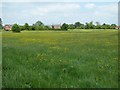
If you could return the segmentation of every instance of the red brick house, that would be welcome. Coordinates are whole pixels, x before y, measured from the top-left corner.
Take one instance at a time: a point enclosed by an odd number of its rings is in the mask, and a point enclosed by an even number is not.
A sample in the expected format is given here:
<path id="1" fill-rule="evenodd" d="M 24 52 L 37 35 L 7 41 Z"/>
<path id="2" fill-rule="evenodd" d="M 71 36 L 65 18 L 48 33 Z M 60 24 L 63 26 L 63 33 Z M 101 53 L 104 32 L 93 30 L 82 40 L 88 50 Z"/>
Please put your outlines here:
<path id="1" fill-rule="evenodd" d="M 55 29 L 61 29 L 61 25 L 59 24 L 57 25 L 52 25 L 52 28 Z"/>
<path id="2" fill-rule="evenodd" d="M 7 24 L 7 25 L 4 26 L 4 30 L 9 31 L 12 29 L 12 25 Z"/>

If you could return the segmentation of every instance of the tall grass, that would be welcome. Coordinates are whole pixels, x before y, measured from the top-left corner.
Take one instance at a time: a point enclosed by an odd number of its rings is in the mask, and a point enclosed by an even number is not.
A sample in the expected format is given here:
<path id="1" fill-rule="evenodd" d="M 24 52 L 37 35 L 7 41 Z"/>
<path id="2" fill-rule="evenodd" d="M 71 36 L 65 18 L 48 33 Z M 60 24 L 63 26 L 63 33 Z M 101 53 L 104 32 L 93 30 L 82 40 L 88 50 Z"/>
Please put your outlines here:
<path id="1" fill-rule="evenodd" d="M 118 63 L 117 65 L 118 59 L 118 32 L 114 30 L 100 30 L 102 31 L 97 30 L 93 30 L 89 31 L 79 31 L 57 32 L 53 31 L 49 32 L 46 31 L 42 32 L 25 32 L 17 33 L 7 32 L 3 32 L 2 38 L 3 37 L 2 49 L 3 55 L 2 65 L 3 65 L 2 69 L 3 71 L 2 76 L 3 82 L 2 80 L 3 88 L 51 88 L 62 88 L 60 87 L 67 88 L 114 88 L 118 87 L 118 80 L 117 76 L 118 70 Z"/>

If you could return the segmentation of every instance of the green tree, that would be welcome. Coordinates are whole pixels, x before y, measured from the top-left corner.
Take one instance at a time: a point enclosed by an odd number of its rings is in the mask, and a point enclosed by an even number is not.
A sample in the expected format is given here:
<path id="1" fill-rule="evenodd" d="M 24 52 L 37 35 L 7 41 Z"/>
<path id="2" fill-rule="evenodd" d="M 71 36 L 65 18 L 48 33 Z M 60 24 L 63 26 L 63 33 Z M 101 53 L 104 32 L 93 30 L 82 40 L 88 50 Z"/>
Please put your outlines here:
<path id="1" fill-rule="evenodd" d="M 44 26 L 44 25 L 41 21 L 37 21 L 34 25 L 33 23 L 33 26 Z"/>
<path id="2" fill-rule="evenodd" d="M 87 22 L 85 28 L 88 29 L 94 29 L 95 27 L 95 26 L 92 21 L 88 23 Z"/>
<path id="3" fill-rule="evenodd" d="M 64 23 L 61 27 L 61 29 L 67 31 L 68 29 L 68 24 Z"/>
<path id="4" fill-rule="evenodd" d="M 100 22 L 96 22 L 96 25 L 100 25 Z"/>
<path id="5" fill-rule="evenodd" d="M 24 30 L 24 26 L 19 26 L 21 31 Z"/>
<path id="6" fill-rule="evenodd" d="M 75 28 L 82 29 L 86 28 L 83 26 L 85 25 L 79 22 L 77 22 L 74 24 Z"/>
<path id="7" fill-rule="evenodd" d="M 12 31 L 15 32 L 20 32 L 21 31 L 19 25 L 15 24 L 12 26 Z"/>
<path id="8" fill-rule="evenodd" d="M 0 29 L 2 29 L 3 28 L 2 23 L 2 19 L 0 17 Z"/>
<path id="9" fill-rule="evenodd" d="M 29 30 L 29 24 L 27 23 L 25 23 L 24 28 L 25 30 Z"/>
<path id="10" fill-rule="evenodd" d="M 105 24 L 102 25 L 102 29 L 110 29 L 112 27 L 108 24 L 103 23 Z"/>
<path id="11" fill-rule="evenodd" d="M 68 29 L 75 29 L 75 25 L 73 24 L 69 24 L 68 27 Z"/>
<path id="12" fill-rule="evenodd" d="M 118 25 L 114 24 L 111 24 L 111 29 L 116 29 L 114 28 Z"/>
<path id="13" fill-rule="evenodd" d="M 81 23 L 79 22 L 75 22 L 75 28 L 76 28 L 80 27 Z"/>
<path id="14" fill-rule="evenodd" d="M 100 22 L 96 22 L 96 24 L 95 28 L 97 29 L 101 29 L 102 28 Z"/>
<path id="15" fill-rule="evenodd" d="M 46 25 L 45 27 L 44 25 L 44 30 L 50 30 L 51 28 L 50 27 Z"/>
<path id="16" fill-rule="evenodd" d="M 35 30 L 35 26 L 30 26 L 32 27 L 31 30 Z"/>
<path id="17" fill-rule="evenodd" d="M 98 29 L 102 29 L 101 25 L 96 25 L 95 28 Z"/>
<path id="18" fill-rule="evenodd" d="M 85 25 L 83 24 L 81 24 L 80 27 L 80 29 L 85 29 Z"/>

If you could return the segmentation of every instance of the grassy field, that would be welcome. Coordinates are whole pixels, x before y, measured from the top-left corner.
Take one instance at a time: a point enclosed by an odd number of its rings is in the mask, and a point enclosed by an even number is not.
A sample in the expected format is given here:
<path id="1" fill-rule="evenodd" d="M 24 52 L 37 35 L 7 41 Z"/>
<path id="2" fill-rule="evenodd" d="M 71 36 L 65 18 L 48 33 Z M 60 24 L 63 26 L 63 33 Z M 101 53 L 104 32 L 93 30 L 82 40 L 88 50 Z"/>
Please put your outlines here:
<path id="1" fill-rule="evenodd" d="M 3 60 L 2 61 L 2 82 L 3 88 L 45 88 L 43 87 L 50 88 L 62 88 L 60 87 L 67 88 L 113 88 L 118 87 L 118 62 L 118 31 L 116 30 L 87 30 L 83 31 L 83 30 L 79 31 L 78 30 L 74 31 L 70 31 L 66 32 L 61 31 L 47 31 L 33 32 L 29 32 L 25 31 L 20 33 L 4 32 L 3 31 L 2 38 L 2 52 L 3 50 L 2 56 Z"/>

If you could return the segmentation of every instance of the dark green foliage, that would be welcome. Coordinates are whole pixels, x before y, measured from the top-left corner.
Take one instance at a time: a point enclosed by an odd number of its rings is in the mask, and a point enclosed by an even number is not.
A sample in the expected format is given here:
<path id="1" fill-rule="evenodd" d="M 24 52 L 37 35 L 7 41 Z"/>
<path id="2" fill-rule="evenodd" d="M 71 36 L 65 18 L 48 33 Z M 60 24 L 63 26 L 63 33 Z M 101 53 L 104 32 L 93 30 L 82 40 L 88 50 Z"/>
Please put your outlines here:
<path id="1" fill-rule="evenodd" d="M 73 24 L 69 24 L 68 27 L 68 29 L 75 29 L 75 25 Z"/>
<path id="2" fill-rule="evenodd" d="M 21 31 L 19 25 L 15 24 L 12 26 L 12 31 L 15 32 L 20 32 Z"/>
<path id="3" fill-rule="evenodd" d="M 95 28 L 98 29 L 102 29 L 101 25 L 96 25 Z"/>
<path id="4" fill-rule="evenodd" d="M 34 25 L 33 23 L 33 26 L 44 26 L 44 25 L 41 21 L 37 21 Z"/>
<path id="5" fill-rule="evenodd" d="M 111 29 L 116 29 L 114 28 L 118 25 L 114 24 L 111 24 Z"/>
<path id="6" fill-rule="evenodd" d="M 90 23 L 86 23 L 85 29 L 94 29 L 95 28 L 95 24 L 94 26 L 93 22 L 88 22 Z"/>
<path id="7" fill-rule="evenodd" d="M 0 29 L 2 29 L 3 28 L 2 23 L 2 19 L 0 17 Z"/>
<path id="8" fill-rule="evenodd" d="M 75 28 L 76 28 L 80 27 L 81 23 L 80 22 L 76 22 L 75 24 Z"/>
<path id="9" fill-rule="evenodd" d="M 85 28 L 84 24 L 80 23 L 81 22 L 76 22 L 74 25 L 76 29 L 84 29 Z"/>
<path id="10" fill-rule="evenodd" d="M 35 30 L 43 30 L 44 28 L 44 26 L 35 26 Z"/>
<path id="11" fill-rule="evenodd" d="M 68 29 L 68 24 L 64 23 L 61 27 L 61 30 L 67 31 Z"/>
<path id="12" fill-rule="evenodd" d="M 24 30 L 29 30 L 29 24 L 27 23 L 25 23 L 24 28 Z"/>
<path id="13" fill-rule="evenodd" d="M 29 26 L 29 30 L 34 31 L 35 31 L 35 26 Z"/>
<path id="14" fill-rule="evenodd" d="M 19 26 L 21 31 L 25 30 L 24 27 L 25 26 Z"/>
<path id="15" fill-rule="evenodd" d="M 44 26 L 44 30 L 49 30 L 52 29 L 48 26 Z"/>
<path id="16" fill-rule="evenodd" d="M 111 29 L 111 26 L 109 24 L 105 24 L 105 22 L 102 26 L 103 29 Z"/>
<path id="17" fill-rule="evenodd" d="M 75 22 L 75 24 L 70 24 L 68 25 L 68 29 L 116 29 L 114 28 L 118 25 L 114 24 L 110 24 L 112 25 L 106 24 L 105 23 L 102 25 L 98 22 L 97 21 L 95 26 L 93 23 L 93 22 L 86 23 L 85 25 L 79 22 Z"/>
<path id="18" fill-rule="evenodd" d="M 29 30 L 33 31 L 36 30 L 37 31 L 48 30 L 63 31 L 67 31 L 69 29 L 116 29 L 114 28 L 118 25 L 114 24 L 112 24 L 110 25 L 105 23 L 101 25 L 99 22 L 98 23 L 97 21 L 95 26 L 94 23 L 92 21 L 88 23 L 88 22 L 85 24 L 79 23 L 81 22 L 76 22 L 73 24 L 68 24 L 64 23 L 61 27 L 61 29 L 54 29 L 54 27 L 53 26 L 49 26 L 45 25 L 40 21 L 37 21 L 36 23 L 31 26 L 30 27 L 28 23 L 24 23 L 26 24 L 24 26 L 20 26 L 20 29 L 23 30 Z"/>

